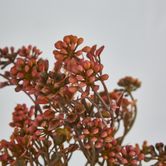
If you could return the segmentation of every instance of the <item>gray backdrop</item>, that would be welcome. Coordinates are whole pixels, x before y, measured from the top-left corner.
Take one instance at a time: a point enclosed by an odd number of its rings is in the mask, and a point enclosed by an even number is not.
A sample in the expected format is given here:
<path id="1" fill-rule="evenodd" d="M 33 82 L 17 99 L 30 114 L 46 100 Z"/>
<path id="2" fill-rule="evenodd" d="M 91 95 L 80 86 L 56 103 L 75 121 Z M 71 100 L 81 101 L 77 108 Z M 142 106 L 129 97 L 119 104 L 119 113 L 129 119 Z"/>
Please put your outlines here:
<path id="1" fill-rule="evenodd" d="M 105 45 L 105 49 L 102 56 L 102 60 L 105 67 L 105 72 L 109 73 L 110 78 L 107 84 L 110 90 L 114 88 L 118 79 L 126 75 L 131 75 L 139 78 L 142 82 L 142 87 L 134 94 L 138 100 L 138 106 L 139 110 L 137 120 L 133 129 L 127 137 L 125 143 L 132 143 L 141 142 L 146 139 L 151 143 L 162 141 L 166 142 L 165 124 L 166 114 L 166 110 L 165 106 L 166 102 L 166 41 L 166 0 L 88 0 L 46 0 L 0 0 L 0 47 L 9 46 L 13 45 L 17 48 L 23 45 L 32 44 L 38 46 L 44 53 L 44 57 L 49 59 L 53 63 L 54 59 L 52 53 L 54 42 L 68 34 L 73 34 L 84 37 L 86 44 L 93 45 L 91 44 Z M 11 114 L 16 103 L 21 103 L 25 102 L 30 104 L 30 100 L 21 93 L 15 94 L 13 88 L 7 88 L 0 91 L 0 120 L 1 124 L 0 131 L 0 139 L 4 138 L 8 139 L 11 132 L 8 124 L 11 120 Z M 77 153 L 74 157 L 71 162 L 73 166 L 78 164 L 82 166 L 84 159 L 81 154 Z"/>

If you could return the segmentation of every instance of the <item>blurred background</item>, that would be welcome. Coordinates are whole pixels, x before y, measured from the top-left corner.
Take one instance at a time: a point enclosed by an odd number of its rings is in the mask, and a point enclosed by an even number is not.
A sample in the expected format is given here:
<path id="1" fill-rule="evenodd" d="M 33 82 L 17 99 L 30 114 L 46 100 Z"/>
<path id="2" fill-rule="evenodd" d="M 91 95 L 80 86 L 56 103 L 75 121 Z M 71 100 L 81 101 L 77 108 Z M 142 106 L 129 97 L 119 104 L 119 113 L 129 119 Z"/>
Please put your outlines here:
<path id="1" fill-rule="evenodd" d="M 134 127 L 126 138 L 125 143 L 129 144 L 140 143 L 147 139 L 150 143 L 162 141 L 166 143 L 166 106 L 166 41 L 166 1 L 164 0 L 102 0 L 72 0 L 68 1 L 64 0 L 51 0 L 47 1 L 43 0 L 17 0 L 13 1 L 9 0 L 0 0 L 0 47 L 9 46 L 14 46 L 18 48 L 24 45 L 30 44 L 35 45 L 43 51 L 43 57 L 49 59 L 53 65 L 54 60 L 52 52 L 55 41 L 62 39 L 64 35 L 73 34 L 84 38 L 87 45 L 97 44 L 98 46 L 105 45 L 105 49 L 102 56 L 102 62 L 105 67 L 105 73 L 109 73 L 110 77 L 107 83 L 110 90 L 116 87 L 116 82 L 122 77 L 129 75 L 139 78 L 142 82 L 142 88 L 133 94 L 138 100 L 138 116 Z M 0 139 L 9 139 L 12 130 L 7 126 L 11 120 L 11 116 L 13 109 L 17 103 L 31 103 L 27 97 L 21 93 L 15 93 L 13 88 L 0 89 Z M 84 159 L 80 153 L 75 153 L 69 165 L 84 165 Z"/>

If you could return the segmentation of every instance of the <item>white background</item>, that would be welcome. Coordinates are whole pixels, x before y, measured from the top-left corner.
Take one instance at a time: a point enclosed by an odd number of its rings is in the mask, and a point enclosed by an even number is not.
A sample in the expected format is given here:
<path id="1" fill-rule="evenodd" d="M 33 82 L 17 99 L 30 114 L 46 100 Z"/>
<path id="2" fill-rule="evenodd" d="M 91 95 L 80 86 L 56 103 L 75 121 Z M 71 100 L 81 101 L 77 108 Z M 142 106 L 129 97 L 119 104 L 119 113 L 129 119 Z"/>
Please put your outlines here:
<path id="1" fill-rule="evenodd" d="M 93 45 L 91 44 L 105 45 L 105 49 L 102 56 L 102 61 L 105 66 L 105 71 L 111 76 L 107 84 L 110 90 L 116 87 L 116 83 L 118 79 L 124 76 L 129 75 L 137 77 L 142 81 L 142 87 L 134 94 L 138 100 L 138 108 L 139 108 L 137 120 L 133 129 L 127 137 L 125 143 L 142 143 L 145 139 L 152 143 L 162 141 L 166 143 L 166 131 L 165 127 L 166 113 L 166 51 L 166 0 L 69 0 L 20 0 L 0 0 L 0 47 L 9 46 L 14 46 L 18 48 L 23 45 L 33 44 L 39 47 L 44 53 L 44 57 L 50 59 L 52 64 L 54 59 L 52 53 L 55 41 L 62 39 L 64 35 L 73 34 L 84 37 L 86 44 Z M 16 104 L 25 102 L 30 103 L 29 99 L 20 93 L 16 94 L 12 88 L 0 89 L 0 139 L 4 138 L 8 139 L 11 132 L 8 124 L 11 120 L 11 114 Z M 80 154 L 76 154 L 71 162 L 72 166 L 79 164 L 80 166 L 84 165 L 84 160 Z"/>

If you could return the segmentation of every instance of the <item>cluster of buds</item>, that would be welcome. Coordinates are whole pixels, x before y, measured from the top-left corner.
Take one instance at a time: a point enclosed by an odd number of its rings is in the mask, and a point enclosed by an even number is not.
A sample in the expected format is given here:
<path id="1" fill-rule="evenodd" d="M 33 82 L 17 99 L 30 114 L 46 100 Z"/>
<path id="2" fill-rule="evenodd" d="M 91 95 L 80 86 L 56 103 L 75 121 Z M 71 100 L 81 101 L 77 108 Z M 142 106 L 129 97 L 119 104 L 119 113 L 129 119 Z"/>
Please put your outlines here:
<path id="1" fill-rule="evenodd" d="M 105 126 L 100 118 L 93 119 L 91 118 L 85 118 L 77 124 L 77 127 L 80 132 L 78 138 L 76 139 L 80 139 L 84 144 L 85 149 L 90 149 L 94 147 L 92 146 L 93 144 L 96 149 L 101 149 L 105 146 L 109 146 L 109 145 L 113 140 L 113 136 L 114 132 L 112 128 L 109 128 Z"/>
<path id="2" fill-rule="evenodd" d="M 36 58 L 40 57 L 38 56 L 41 55 L 42 52 L 36 47 L 35 46 L 33 47 L 30 45 L 26 47 L 24 46 L 20 49 L 18 51 L 18 55 L 22 57 L 24 57 L 28 59 L 32 58 L 32 57 Z"/>
<path id="3" fill-rule="evenodd" d="M 76 50 L 79 45 L 83 43 L 83 38 L 79 38 L 76 36 L 70 35 L 63 37 L 63 41 L 57 41 L 55 44 L 55 48 L 58 49 L 53 51 L 55 57 L 58 61 L 62 61 L 64 62 L 75 57 L 75 58 L 81 55 L 82 54 L 82 50 L 78 50 L 78 51 Z"/>
<path id="4" fill-rule="evenodd" d="M 72 87 L 73 87 L 77 90 L 76 91 L 80 89 L 85 88 L 85 90 L 82 94 L 82 98 L 83 98 L 89 95 L 90 89 L 91 88 L 95 91 L 97 91 L 99 88 L 99 86 L 94 83 L 99 80 L 100 80 L 104 81 L 108 79 L 107 73 L 100 76 L 99 73 L 102 71 L 103 67 L 101 64 L 98 64 L 92 61 L 86 60 L 83 61 L 81 61 L 79 65 L 73 65 L 74 70 L 78 70 L 75 73 L 71 74 L 69 78 L 69 82 L 71 83 Z"/>
<path id="5" fill-rule="evenodd" d="M 46 110 L 45 111 L 45 112 L 39 115 L 38 114 L 34 121 L 35 125 L 36 124 L 38 131 L 37 129 L 35 133 L 39 138 L 40 140 L 44 140 L 47 135 L 49 134 L 51 136 L 55 135 L 55 130 L 62 126 L 63 126 L 64 122 L 64 115 L 62 114 L 56 114 L 55 111 L 51 110 L 52 109 L 48 109 Z"/>
<path id="6" fill-rule="evenodd" d="M 12 122 L 10 122 L 10 126 L 14 128 L 15 128 L 15 130 L 12 136 L 14 138 L 17 134 L 17 136 L 19 135 L 23 136 L 28 135 L 33 136 L 31 137 L 35 139 L 37 135 L 40 132 L 37 130 L 38 126 L 37 119 L 34 120 L 35 107 L 33 105 L 30 109 L 24 104 L 18 104 L 15 108 L 15 110 L 12 115 Z"/>
<path id="7" fill-rule="evenodd" d="M 35 90 L 37 97 L 36 103 L 41 104 L 46 104 L 51 102 L 52 103 L 55 105 L 57 105 L 61 103 L 65 98 L 65 100 L 69 100 L 71 99 L 73 95 L 68 89 L 67 84 L 68 84 L 67 81 L 66 75 L 60 72 L 57 73 L 57 72 L 50 71 L 48 74 L 41 75 L 40 79 L 36 82 Z M 58 101 L 62 100 L 61 101 L 61 102 Z"/>
<path id="8" fill-rule="evenodd" d="M 21 47 L 23 48 L 18 51 L 18 56 L 19 56 L 15 61 L 14 65 L 12 66 L 10 70 L 11 80 L 10 82 L 15 85 L 17 85 L 16 90 L 17 91 L 21 90 L 30 91 L 31 93 L 35 93 L 34 86 L 36 84 L 36 80 L 39 79 L 40 75 L 41 75 L 47 72 L 48 68 L 48 62 L 47 60 L 39 59 L 38 58 L 41 52 L 35 47 L 29 46 L 27 47 Z"/>
<path id="9" fill-rule="evenodd" d="M 10 124 L 11 127 L 15 127 L 24 128 L 28 127 L 30 125 L 32 116 L 33 116 L 34 108 L 35 107 L 31 107 L 30 110 L 29 110 L 25 104 L 21 105 L 22 104 L 18 104 L 15 108 L 15 111 L 13 113 L 13 117 L 12 115 L 13 120 Z"/>
<path id="10" fill-rule="evenodd" d="M 142 151 L 145 155 L 145 160 L 146 162 L 153 161 L 156 163 L 154 164 L 158 166 L 162 166 L 166 165 L 166 145 L 164 145 L 161 141 L 160 143 L 156 143 L 156 145 L 155 146 L 151 145 L 148 145 L 147 141 L 145 141 L 142 146 Z"/>
<path id="11" fill-rule="evenodd" d="M 115 141 L 111 148 L 105 152 L 103 157 L 105 157 L 108 161 L 108 163 L 115 165 L 122 165 L 129 166 L 127 165 L 134 166 L 140 165 L 140 164 L 144 159 L 144 155 L 141 151 L 141 150 L 138 145 L 134 146 L 130 145 L 127 145 L 122 147 L 118 145 L 116 141 Z"/>
<path id="12" fill-rule="evenodd" d="M 141 82 L 139 80 L 129 76 L 127 76 L 119 80 L 118 85 L 125 88 L 126 90 L 130 91 L 134 91 L 141 86 Z"/>
<path id="13" fill-rule="evenodd" d="M 15 51 L 13 47 L 10 48 L 6 47 L 2 49 L 0 49 L 0 63 L 1 69 L 3 69 L 8 66 L 11 65 L 10 70 L 5 72 L 4 76 L 8 81 L 1 83 L 1 88 L 3 87 L 11 84 L 16 86 L 15 90 L 18 91 L 22 90 L 32 92 L 30 93 L 34 93 L 34 86 L 36 82 L 36 81 L 40 76 L 42 74 L 47 72 L 48 68 L 48 61 L 46 60 L 41 59 L 38 58 L 41 53 L 41 51 L 35 47 L 33 47 L 30 45 L 26 47 L 24 46 L 16 51 Z"/>
<path id="14" fill-rule="evenodd" d="M 46 109 L 43 113 L 38 115 L 35 118 L 35 114 L 34 107 L 31 107 L 29 110 L 25 104 L 21 105 L 19 105 L 21 104 L 17 105 L 14 112 L 13 113 L 13 120 L 10 124 L 11 127 L 15 128 L 17 133 L 19 132 L 22 136 L 27 135 L 25 134 L 30 135 L 35 141 L 35 139 L 44 140 L 45 138 L 48 134 L 49 132 L 50 136 L 56 135 L 55 134 L 57 129 L 62 127 L 64 124 L 64 114 L 62 113 L 54 113 L 56 112 L 50 109 Z M 13 137 L 15 135 L 14 133 Z"/>
<path id="15" fill-rule="evenodd" d="M 12 121 L 10 125 L 14 130 L 9 141 L 4 140 L 0 141 L 0 162 L 3 166 L 12 165 L 46 165 L 67 166 L 71 157 L 73 152 L 77 151 L 78 149 L 82 151 L 87 160 L 86 165 L 115 166 L 121 165 L 128 166 L 138 166 L 146 162 L 155 160 L 155 166 L 162 166 L 166 165 L 166 148 L 164 144 L 159 143 L 154 146 L 148 146 L 145 142 L 141 149 L 137 143 L 135 146 L 122 144 L 124 139 L 132 127 L 135 121 L 137 113 L 136 101 L 131 93 L 140 87 L 141 83 L 138 79 L 130 77 L 125 77 L 118 81 L 120 88 L 109 92 L 105 82 L 108 78 L 108 74 L 103 74 L 103 66 L 101 62 L 101 56 L 104 46 L 97 48 L 97 45 L 80 47 L 84 39 L 73 35 L 67 35 L 61 40 L 55 43 L 55 50 L 52 52 L 56 60 L 53 69 L 49 70 L 49 65 L 48 60 L 40 59 L 41 51 L 30 45 L 26 47 L 25 46 L 15 51 L 14 47 L 0 49 L 0 66 L 3 73 L 0 73 L 4 80 L 0 84 L 0 89 L 14 84 L 16 92 L 22 91 L 32 100 L 33 104 L 29 109 L 25 104 L 18 104 L 15 109 L 12 115 Z M 102 86 L 102 91 L 99 90 Z"/>
<path id="16" fill-rule="evenodd" d="M 125 91 L 118 90 L 116 89 L 109 93 L 109 97 L 112 103 L 111 102 L 111 106 L 112 110 L 116 111 L 114 112 L 118 114 L 120 110 L 121 113 L 129 111 L 128 107 L 129 109 L 129 105 L 130 106 L 135 104 L 135 102 L 130 99 L 126 96 L 124 95 L 127 94 L 123 92 Z M 106 92 L 100 92 L 100 94 L 102 98 L 105 102 L 105 103 L 109 104 L 108 96 L 104 93 Z"/>

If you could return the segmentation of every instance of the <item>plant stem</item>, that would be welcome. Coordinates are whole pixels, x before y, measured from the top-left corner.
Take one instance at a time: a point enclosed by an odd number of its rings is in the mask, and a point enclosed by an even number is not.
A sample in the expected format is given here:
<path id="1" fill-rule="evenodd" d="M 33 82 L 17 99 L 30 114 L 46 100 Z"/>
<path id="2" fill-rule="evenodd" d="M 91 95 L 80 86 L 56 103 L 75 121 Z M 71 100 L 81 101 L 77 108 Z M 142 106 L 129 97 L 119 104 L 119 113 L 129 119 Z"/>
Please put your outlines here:
<path id="1" fill-rule="evenodd" d="M 137 115 L 137 107 L 135 103 L 133 107 L 134 107 L 133 114 L 134 112 L 133 116 L 134 116 L 128 128 L 125 128 L 123 136 L 121 138 L 119 143 L 122 144 L 124 140 L 124 139 L 129 132 L 133 126 L 135 122 Z M 130 91 L 126 91 L 130 97 L 133 102 L 135 102 L 135 100 L 131 92 Z"/>

